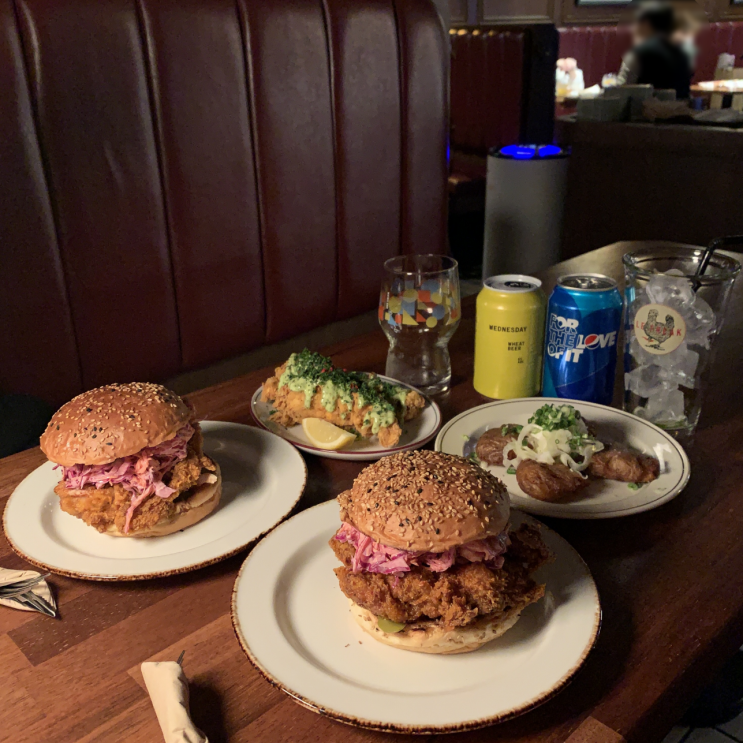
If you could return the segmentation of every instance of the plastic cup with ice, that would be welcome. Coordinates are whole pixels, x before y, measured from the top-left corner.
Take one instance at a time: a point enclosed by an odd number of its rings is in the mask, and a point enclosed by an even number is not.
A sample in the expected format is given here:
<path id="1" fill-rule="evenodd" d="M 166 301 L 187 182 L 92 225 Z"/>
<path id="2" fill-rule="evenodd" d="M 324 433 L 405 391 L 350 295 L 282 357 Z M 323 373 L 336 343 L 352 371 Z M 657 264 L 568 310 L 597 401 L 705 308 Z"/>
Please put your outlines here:
<path id="1" fill-rule="evenodd" d="M 669 353 L 655 354 L 646 350 L 633 333 L 629 336 L 627 349 L 633 360 L 632 367 L 625 375 L 625 389 L 643 400 L 634 409 L 634 413 L 661 426 L 676 427 L 684 425 L 687 419 L 686 408 L 686 397 L 698 384 L 698 378 L 703 369 L 707 354 L 700 355 L 701 349 L 709 349 L 716 327 L 716 316 L 706 301 L 695 293 L 691 281 L 677 270 L 651 275 L 646 287 L 635 292 L 633 301 L 628 305 L 628 327 L 634 327 L 636 314 L 643 305 L 654 304 L 670 307 L 683 317 L 687 332 L 679 346 Z"/>

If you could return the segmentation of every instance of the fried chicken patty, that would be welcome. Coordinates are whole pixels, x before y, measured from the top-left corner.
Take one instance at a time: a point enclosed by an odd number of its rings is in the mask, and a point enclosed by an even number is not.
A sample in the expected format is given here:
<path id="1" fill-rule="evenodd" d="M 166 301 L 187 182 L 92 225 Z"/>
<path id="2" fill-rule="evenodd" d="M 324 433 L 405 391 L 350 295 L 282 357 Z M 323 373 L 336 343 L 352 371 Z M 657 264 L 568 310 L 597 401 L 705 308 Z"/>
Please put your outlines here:
<path id="1" fill-rule="evenodd" d="M 170 471 L 164 475 L 163 482 L 176 491 L 167 499 L 153 495 L 145 499 L 136 509 L 130 523 L 130 533 L 150 528 L 163 520 L 171 520 L 179 509 L 178 499 L 196 485 L 203 471 L 216 472 L 216 466 L 210 458 L 202 453 L 202 435 L 198 427 L 188 444 L 187 457 L 176 463 Z M 53 490 L 59 496 L 61 509 L 103 533 L 113 524 L 119 531 L 124 532 L 126 514 L 131 502 L 131 493 L 118 483 L 98 489 L 93 485 L 87 485 L 79 490 L 68 489 L 63 480 Z"/>
<path id="2" fill-rule="evenodd" d="M 344 566 L 335 569 L 343 593 L 358 605 L 378 615 L 396 622 L 408 623 L 420 620 L 436 620 L 445 628 L 464 626 L 485 615 L 496 617 L 523 608 L 544 596 L 544 586 L 533 581 L 529 575 L 550 559 L 550 554 L 535 526 L 524 525 L 510 535 L 511 543 L 506 553 L 503 568 L 492 570 L 482 563 L 468 563 L 455 566 L 439 574 L 423 567 L 411 566 L 411 571 L 398 576 L 364 572 L 354 573 L 351 569 L 351 561 L 355 551 L 352 545 L 331 538 L 329 544 Z"/>
<path id="3" fill-rule="evenodd" d="M 286 368 L 285 364 L 275 370 L 275 375 L 264 382 L 260 399 L 265 402 L 271 402 L 275 409 L 271 416 L 271 420 L 283 426 L 289 427 L 301 422 L 303 418 L 314 417 L 323 419 L 342 428 L 353 428 L 362 436 L 367 438 L 372 436 L 372 424 L 367 417 L 372 408 L 371 405 L 359 405 L 358 393 L 353 393 L 354 402 L 351 409 L 339 398 L 333 410 L 327 410 L 323 402 L 322 392 L 315 392 L 311 399 L 310 406 L 306 408 L 304 392 L 290 390 L 288 385 L 279 388 L 279 381 Z M 410 390 L 405 397 L 403 420 L 411 420 L 418 416 L 425 406 L 425 399 L 416 391 Z M 384 447 L 391 447 L 397 444 L 403 431 L 396 420 L 389 426 L 380 427 L 377 434 L 380 444 Z"/>

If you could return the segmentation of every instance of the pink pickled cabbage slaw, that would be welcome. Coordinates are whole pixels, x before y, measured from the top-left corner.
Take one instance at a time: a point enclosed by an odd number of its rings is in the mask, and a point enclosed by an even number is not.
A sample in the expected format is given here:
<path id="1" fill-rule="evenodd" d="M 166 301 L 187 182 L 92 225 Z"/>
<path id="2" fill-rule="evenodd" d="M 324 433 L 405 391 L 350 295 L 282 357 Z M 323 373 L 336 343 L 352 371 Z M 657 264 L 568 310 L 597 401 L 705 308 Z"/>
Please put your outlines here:
<path id="1" fill-rule="evenodd" d="M 412 565 L 424 566 L 435 572 L 442 572 L 448 569 L 456 562 L 484 562 L 489 568 L 498 569 L 502 567 L 508 543 L 508 537 L 505 531 L 496 536 L 470 542 L 442 553 L 408 551 L 396 549 L 377 542 L 348 523 L 344 523 L 333 538 L 351 544 L 356 550 L 352 562 L 352 571 L 388 574 L 398 574 L 410 571 Z"/>
<path id="2" fill-rule="evenodd" d="M 71 467 L 63 467 L 63 480 L 67 488 L 77 490 L 81 489 L 86 485 L 94 485 L 99 489 L 110 485 L 119 484 L 131 494 L 131 502 L 126 514 L 124 532 L 128 532 L 135 509 L 148 497 L 153 494 L 165 500 L 176 491 L 163 483 L 162 477 L 175 463 L 186 458 L 188 443 L 195 431 L 192 425 L 188 424 L 177 432 L 175 437 L 153 447 L 146 447 L 136 454 L 117 459 L 113 462 L 101 465 L 87 465 L 77 464 Z"/>

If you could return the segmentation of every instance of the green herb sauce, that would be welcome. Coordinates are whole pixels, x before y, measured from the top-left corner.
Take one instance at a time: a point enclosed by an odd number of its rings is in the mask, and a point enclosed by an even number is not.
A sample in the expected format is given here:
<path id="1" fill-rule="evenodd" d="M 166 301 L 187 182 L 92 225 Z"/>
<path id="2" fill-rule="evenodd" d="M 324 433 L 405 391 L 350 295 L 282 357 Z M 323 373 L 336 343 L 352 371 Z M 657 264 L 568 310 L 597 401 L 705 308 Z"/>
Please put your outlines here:
<path id="1" fill-rule="evenodd" d="M 305 393 L 305 407 L 310 408 L 315 392 L 320 392 L 323 407 L 330 412 L 335 410 L 340 399 L 350 410 L 354 403 L 354 395 L 356 395 L 359 407 L 370 407 L 364 418 L 364 425 L 371 425 L 373 434 L 377 434 L 380 428 L 390 426 L 396 421 L 402 421 L 405 408 L 405 400 L 408 392 L 406 388 L 388 383 L 373 375 L 337 369 L 329 358 L 306 349 L 291 355 L 279 380 L 279 388 L 286 386 L 292 391 Z"/>

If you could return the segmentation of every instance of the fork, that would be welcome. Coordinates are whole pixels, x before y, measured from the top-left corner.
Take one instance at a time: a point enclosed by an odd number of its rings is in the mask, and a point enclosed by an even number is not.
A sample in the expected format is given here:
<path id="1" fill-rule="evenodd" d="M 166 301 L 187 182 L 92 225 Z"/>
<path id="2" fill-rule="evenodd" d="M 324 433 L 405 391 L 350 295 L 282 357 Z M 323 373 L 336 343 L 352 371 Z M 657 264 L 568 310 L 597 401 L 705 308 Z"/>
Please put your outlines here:
<path id="1" fill-rule="evenodd" d="M 29 591 L 29 592 L 22 594 L 13 597 L 13 600 L 24 605 L 35 609 L 41 613 L 51 617 L 56 617 L 56 610 L 45 600 Z"/>
<path id="2" fill-rule="evenodd" d="M 11 598 L 18 594 L 24 593 L 37 584 L 49 577 L 50 573 L 45 574 L 47 575 L 41 575 L 35 578 L 29 579 L 8 585 L 4 587 L 0 587 L 0 598 Z"/>

